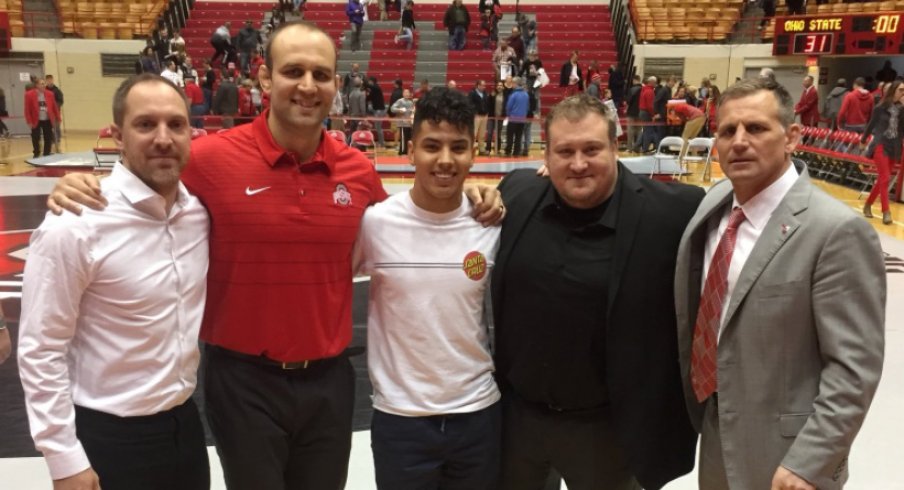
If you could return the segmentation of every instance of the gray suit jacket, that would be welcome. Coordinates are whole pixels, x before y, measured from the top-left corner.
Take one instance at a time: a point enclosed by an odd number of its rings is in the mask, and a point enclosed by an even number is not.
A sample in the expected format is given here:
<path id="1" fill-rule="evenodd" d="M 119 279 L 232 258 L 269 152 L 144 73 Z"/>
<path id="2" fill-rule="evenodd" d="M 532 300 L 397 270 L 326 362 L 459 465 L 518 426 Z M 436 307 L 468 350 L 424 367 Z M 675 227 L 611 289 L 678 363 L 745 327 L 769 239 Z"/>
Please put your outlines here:
<path id="1" fill-rule="evenodd" d="M 805 166 L 798 164 L 800 176 L 771 217 L 744 266 L 730 300 L 718 348 L 718 414 L 725 468 L 732 490 L 767 490 L 779 464 L 824 490 L 841 489 L 847 478 L 846 462 L 850 447 L 863 421 L 878 384 L 883 362 L 886 285 L 883 257 L 877 235 L 870 225 L 847 207 L 811 184 Z M 691 346 L 702 284 L 703 256 L 709 218 L 717 219 L 733 199 L 732 185 L 727 179 L 713 186 L 690 222 L 681 242 L 676 271 L 676 300 L 681 371 L 688 408 L 695 428 L 700 431 L 704 405 L 696 401 L 690 383 Z"/>

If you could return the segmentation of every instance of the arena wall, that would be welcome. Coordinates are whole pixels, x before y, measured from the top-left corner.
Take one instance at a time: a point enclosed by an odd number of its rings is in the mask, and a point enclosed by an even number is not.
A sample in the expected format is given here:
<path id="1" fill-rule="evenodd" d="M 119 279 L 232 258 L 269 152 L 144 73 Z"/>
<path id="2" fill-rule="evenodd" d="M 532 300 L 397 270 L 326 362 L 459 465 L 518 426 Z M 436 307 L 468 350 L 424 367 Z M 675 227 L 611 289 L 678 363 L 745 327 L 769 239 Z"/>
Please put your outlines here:
<path id="1" fill-rule="evenodd" d="M 44 54 L 44 73 L 54 75 L 55 81 L 63 91 L 65 97 L 63 109 L 63 124 L 67 131 L 84 131 L 95 132 L 100 128 L 112 122 L 111 104 L 113 92 L 126 77 L 106 77 L 102 75 L 100 53 L 123 54 L 137 54 L 146 42 L 142 40 L 128 41 L 114 40 L 49 39 L 27 38 L 12 38 L 12 52 Z"/>

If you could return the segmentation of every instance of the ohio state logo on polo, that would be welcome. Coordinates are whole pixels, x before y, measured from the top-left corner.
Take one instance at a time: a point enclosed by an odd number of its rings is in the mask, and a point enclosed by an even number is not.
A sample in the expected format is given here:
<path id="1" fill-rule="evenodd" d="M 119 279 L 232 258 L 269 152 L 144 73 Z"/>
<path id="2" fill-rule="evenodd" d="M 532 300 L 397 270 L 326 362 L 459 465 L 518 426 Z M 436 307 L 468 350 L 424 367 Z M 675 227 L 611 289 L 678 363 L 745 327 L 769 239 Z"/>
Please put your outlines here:
<path id="1" fill-rule="evenodd" d="M 487 265 L 485 256 L 480 251 L 471 251 L 465 257 L 463 263 L 463 271 L 468 278 L 475 281 L 481 280 L 486 275 L 486 265 Z"/>
<path id="2" fill-rule="evenodd" d="M 341 206 L 346 207 L 350 205 L 352 201 L 351 195 L 346 185 L 342 183 L 336 185 L 335 191 L 332 193 L 334 203 Z"/>

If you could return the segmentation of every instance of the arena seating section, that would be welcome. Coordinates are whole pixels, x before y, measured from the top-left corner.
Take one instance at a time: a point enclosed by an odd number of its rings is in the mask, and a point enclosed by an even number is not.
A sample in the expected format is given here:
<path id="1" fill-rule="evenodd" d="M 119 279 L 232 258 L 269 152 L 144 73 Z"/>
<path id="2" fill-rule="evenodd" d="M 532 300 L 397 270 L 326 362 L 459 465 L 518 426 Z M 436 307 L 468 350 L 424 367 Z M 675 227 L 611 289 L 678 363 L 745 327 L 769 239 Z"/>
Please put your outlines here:
<path id="1" fill-rule="evenodd" d="M 73 35 L 88 39 L 131 39 L 146 36 L 154 29 L 158 18 L 168 5 L 167 0 L 100 0 L 88 1 L 66 0 L 54 0 L 60 14 L 61 31 L 65 35 Z"/>
<path id="2" fill-rule="evenodd" d="M 685 43 L 690 42 L 721 42 L 726 41 L 740 19 L 743 10 L 744 0 L 631 0 L 630 8 L 635 25 L 635 30 L 640 41 Z M 854 14 L 863 12 L 896 11 L 904 10 L 904 0 L 878 2 L 844 3 L 840 0 L 830 0 L 826 4 L 808 6 L 808 14 Z M 772 19 L 760 34 L 765 41 L 773 38 L 775 19 Z M 787 11 L 784 0 L 777 0 L 776 5 L 777 16 Z"/>
<path id="3" fill-rule="evenodd" d="M 602 72 L 602 85 L 608 82 L 608 67 L 617 63 L 617 51 L 608 6 L 600 5 L 563 5 L 521 5 L 521 11 L 526 14 L 534 14 L 537 24 L 537 52 L 550 79 L 550 85 L 541 91 L 541 111 L 544 115 L 562 96 L 559 80 L 561 66 L 570 58 L 572 51 L 578 50 L 581 66 L 585 71 L 591 61 L 597 61 Z M 494 79 L 494 69 L 491 58 L 493 52 L 481 50 L 478 29 L 472 29 L 468 33 L 467 43 L 468 49 L 461 51 L 450 51 L 447 72 L 447 80 L 456 80 L 460 89 L 471 90 L 474 81 L 480 78 L 490 80 Z M 442 19 L 448 4 L 423 5 L 418 4 L 417 17 L 434 21 L 437 29 L 442 29 Z M 467 5 L 471 15 L 473 25 L 478 18 L 476 5 Z M 505 16 L 514 17 L 514 12 L 506 10 Z M 508 36 L 509 32 L 499 34 Z"/>
<path id="4" fill-rule="evenodd" d="M 551 85 L 543 92 L 541 106 L 546 110 L 561 97 L 558 87 L 559 69 L 575 49 L 580 50 L 582 63 L 586 67 L 590 60 L 597 60 L 604 73 L 608 66 L 617 62 L 616 48 L 607 6 L 563 5 L 522 5 L 523 13 L 535 14 L 538 28 L 538 51 L 551 79 Z M 186 26 L 181 32 L 186 41 L 188 53 L 196 60 L 208 57 L 213 53 L 208 41 L 214 29 L 226 21 L 231 21 L 234 29 L 239 28 L 246 19 L 260 23 L 273 4 L 234 2 L 196 2 Z M 370 53 L 367 72 L 377 77 L 387 99 L 391 93 L 393 79 L 401 78 L 409 87 L 415 84 L 416 55 L 414 50 L 408 52 L 393 42 L 397 29 L 376 29 Z M 468 33 L 467 50 L 448 52 L 447 80 L 456 80 L 462 90 L 470 90 L 478 78 L 492 80 L 494 73 L 490 51 L 480 50 L 477 5 L 468 4 L 473 28 Z M 304 19 L 313 22 L 328 32 L 339 45 L 343 44 L 342 35 L 348 35 L 348 21 L 344 11 L 344 3 L 307 3 Z M 420 26 L 432 24 L 438 30 L 443 30 L 442 20 L 449 3 L 416 3 L 416 23 Z M 379 11 L 376 5 L 371 5 L 368 13 L 371 19 L 379 19 Z M 398 12 L 389 12 L 390 19 L 399 19 Z M 505 15 L 514 19 L 514 12 L 507 9 Z"/>
<path id="5" fill-rule="evenodd" d="M 631 0 L 632 17 L 635 21 L 635 30 L 640 41 L 678 41 L 682 42 L 695 41 L 724 41 L 739 19 L 744 0 Z"/>
<path id="6" fill-rule="evenodd" d="M 186 42 L 186 53 L 195 60 L 196 67 L 201 66 L 198 60 L 210 58 L 214 53 L 209 41 L 215 29 L 228 21 L 232 24 L 233 35 L 242 27 L 244 22 L 248 20 L 252 21 L 256 27 L 260 27 L 266 13 L 273 7 L 275 3 L 239 2 L 196 2 L 185 26 L 180 32 Z"/>
<path id="7" fill-rule="evenodd" d="M 4 11 L 8 13 L 11 36 L 18 37 L 24 36 L 25 32 L 25 27 L 22 10 L 22 0 L 0 0 L 0 11 Z"/>

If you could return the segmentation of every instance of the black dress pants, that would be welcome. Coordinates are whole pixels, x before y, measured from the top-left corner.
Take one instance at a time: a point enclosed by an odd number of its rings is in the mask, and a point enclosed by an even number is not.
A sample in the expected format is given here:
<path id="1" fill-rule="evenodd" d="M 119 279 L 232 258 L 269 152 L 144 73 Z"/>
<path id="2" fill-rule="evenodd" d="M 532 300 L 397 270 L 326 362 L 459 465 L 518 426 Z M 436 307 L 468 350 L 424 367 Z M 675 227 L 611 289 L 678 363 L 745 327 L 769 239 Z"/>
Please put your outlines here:
<path id="1" fill-rule="evenodd" d="M 315 361 L 306 368 L 284 370 L 279 367 L 239 358 L 229 351 L 207 345 L 207 357 L 204 369 L 206 412 L 222 465 L 227 488 L 231 490 L 342 490 L 346 482 L 351 445 L 355 376 L 353 368 L 346 355 Z"/>
<path id="2" fill-rule="evenodd" d="M 551 473 L 555 471 L 561 475 L 570 490 L 642 490 L 628 467 L 625 456 L 617 441 L 607 408 L 559 412 L 521 399 L 509 389 L 503 393 L 503 421 L 501 481 L 500 490 L 542 490 L 550 488 Z"/>
<path id="3" fill-rule="evenodd" d="M 509 121 L 506 131 L 506 140 L 505 155 L 512 155 L 514 146 L 516 156 L 521 153 L 523 136 L 525 124 L 524 122 L 515 122 Z"/>
<path id="4" fill-rule="evenodd" d="M 42 120 L 44 121 L 39 121 L 37 126 L 31 129 L 31 136 L 33 147 L 33 156 L 36 158 L 42 155 L 40 141 L 43 132 L 43 156 L 50 155 L 54 139 L 53 127 L 50 120 Z"/>
<path id="5" fill-rule="evenodd" d="M 203 428 L 198 410 L 194 402 L 190 399 L 182 405 L 167 411 L 147 416 L 122 417 L 82 407 L 75 406 L 76 431 L 94 471 L 98 474 L 101 488 L 105 490 L 208 490 L 210 486 L 209 464 Z"/>

